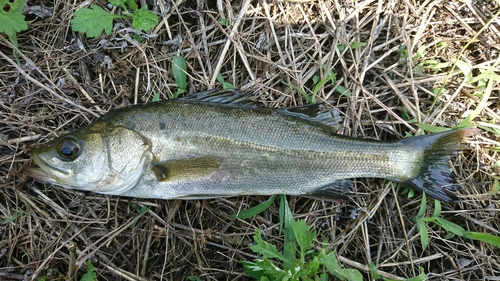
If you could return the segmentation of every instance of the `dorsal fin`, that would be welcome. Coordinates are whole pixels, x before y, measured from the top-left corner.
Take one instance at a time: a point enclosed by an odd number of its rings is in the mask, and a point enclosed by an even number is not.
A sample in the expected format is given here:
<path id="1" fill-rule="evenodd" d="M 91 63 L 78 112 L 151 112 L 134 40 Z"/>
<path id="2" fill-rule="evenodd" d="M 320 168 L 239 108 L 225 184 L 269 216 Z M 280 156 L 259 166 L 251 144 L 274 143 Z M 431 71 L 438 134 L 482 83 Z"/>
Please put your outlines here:
<path id="1" fill-rule="evenodd" d="M 221 90 L 214 89 L 205 91 L 187 95 L 178 99 L 181 100 L 192 101 L 205 102 L 216 103 L 230 105 L 254 108 L 259 106 L 250 96 L 246 95 L 240 93 L 238 89 L 227 89 Z"/>
<path id="2" fill-rule="evenodd" d="M 324 124 L 336 130 L 339 130 L 342 119 L 338 110 L 334 108 L 326 108 L 325 104 L 319 103 L 301 106 L 291 107 L 280 109 L 279 112 L 283 114 L 294 116 L 310 121 Z"/>

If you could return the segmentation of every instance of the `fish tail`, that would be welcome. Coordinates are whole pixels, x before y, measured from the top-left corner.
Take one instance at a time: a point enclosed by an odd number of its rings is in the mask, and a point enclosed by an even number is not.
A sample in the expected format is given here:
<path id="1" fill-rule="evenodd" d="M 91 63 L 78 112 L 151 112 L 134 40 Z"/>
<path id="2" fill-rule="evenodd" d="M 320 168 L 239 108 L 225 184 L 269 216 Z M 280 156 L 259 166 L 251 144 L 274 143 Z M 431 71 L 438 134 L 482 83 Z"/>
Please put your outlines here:
<path id="1" fill-rule="evenodd" d="M 415 168 L 415 176 L 407 180 L 401 181 L 402 184 L 424 192 L 428 195 L 445 202 L 450 202 L 456 200 L 457 196 L 452 192 L 461 188 L 456 182 L 449 163 L 450 157 L 455 155 L 464 148 L 461 143 L 469 137 L 476 134 L 480 131 L 475 128 L 465 128 L 467 129 L 453 130 L 440 133 L 416 137 L 405 139 L 401 141 L 406 146 L 422 150 L 419 166 Z"/>

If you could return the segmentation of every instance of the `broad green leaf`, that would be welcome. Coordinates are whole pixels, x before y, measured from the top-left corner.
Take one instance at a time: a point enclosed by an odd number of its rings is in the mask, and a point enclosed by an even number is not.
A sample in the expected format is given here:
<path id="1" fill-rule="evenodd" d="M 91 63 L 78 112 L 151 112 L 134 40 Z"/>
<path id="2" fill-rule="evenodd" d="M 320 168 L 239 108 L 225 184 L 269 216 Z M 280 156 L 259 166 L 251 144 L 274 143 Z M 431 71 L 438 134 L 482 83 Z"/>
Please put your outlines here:
<path id="1" fill-rule="evenodd" d="M 310 268 L 308 272 L 308 274 L 316 274 L 319 269 L 320 264 L 319 260 L 317 256 L 314 256 L 312 260 L 310 261 L 309 262 Z"/>
<path id="2" fill-rule="evenodd" d="M 132 25 L 135 29 L 147 31 L 155 27 L 158 23 L 158 19 L 156 15 L 151 11 L 147 10 L 146 6 L 143 7 L 135 11 L 132 16 Z"/>
<path id="3" fill-rule="evenodd" d="M 104 30 L 107 35 L 111 33 L 113 25 L 113 20 L 121 17 L 121 16 L 108 13 L 100 7 L 96 5 L 91 5 L 91 9 L 85 8 L 80 8 L 74 13 L 74 17 L 71 21 L 73 30 L 77 32 L 85 33 L 88 38 L 99 37 Z"/>
<path id="4" fill-rule="evenodd" d="M 245 261 L 241 261 L 241 262 L 245 269 L 245 274 L 247 274 L 249 276 L 258 280 L 260 279 L 263 273 L 263 269 L 258 265 L 254 262 Z"/>
<path id="5" fill-rule="evenodd" d="M 296 240 L 298 244 L 301 257 L 301 261 L 304 261 L 305 257 L 305 253 L 311 248 L 309 244 L 313 241 L 308 239 L 312 238 L 308 234 L 308 227 L 305 220 L 297 220 L 292 222 L 292 227 Z"/>
<path id="6" fill-rule="evenodd" d="M 126 9 L 125 2 L 126 4 L 126 0 L 109 0 L 109 3 L 114 6 L 117 7 L 123 7 L 121 8 Z"/>
<path id="7" fill-rule="evenodd" d="M 464 234 L 464 238 L 481 241 L 495 246 L 500 248 L 500 237 L 489 234 L 477 232 L 465 231 Z"/>
<path id="8" fill-rule="evenodd" d="M 198 276 L 188 276 L 188 280 L 193 281 L 201 281 L 200 277 Z"/>
<path id="9" fill-rule="evenodd" d="M 174 56 L 172 59 L 172 72 L 177 85 L 179 89 L 184 90 L 188 89 L 187 88 L 187 68 L 185 60 L 182 56 Z"/>
<path id="10" fill-rule="evenodd" d="M 137 4 L 135 0 L 126 0 L 126 2 L 127 6 L 135 12 L 138 8 Z"/>
<path id="11" fill-rule="evenodd" d="M 333 251 L 327 254 L 326 254 L 322 262 L 329 272 L 333 274 L 338 270 L 341 269 L 341 268 L 336 257 L 334 252 Z"/>
<path id="12" fill-rule="evenodd" d="M 362 275 L 358 270 L 354 269 L 338 269 L 335 273 L 336 276 L 340 278 L 344 278 L 350 281 L 363 281 L 363 277 Z"/>
<path id="13" fill-rule="evenodd" d="M 0 31 L 10 36 L 15 36 L 16 33 L 27 29 L 28 27 L 24 16 L 22 12 L 23 7 L 27 0 L 0 0 Z"/>
<path id="14" fill-rule="evenodd" d="M 269 199 L 262 203 L 249 209 L 240 211 L 238 214 L 232 214 L 231 217 L 234 218 L 245 219 L 249 218 L 254 217 L 259 214 L 268 209 L 275 200 L 277 196 L 273 195 Z"/>
<path id="15" fill-rule="evenodd" d="M 262 240 L 261 233 L 259 229 L 257 229 L 255 235 L 253 236 L 256 244 L 251 246 L 251 250 L 257 253 L 261 254 L 264 259 L 275 258 L 279 258 L 282 262 L 286 260 L 284 256 L 278 252 L 276 246 L 266 242 Z"/>

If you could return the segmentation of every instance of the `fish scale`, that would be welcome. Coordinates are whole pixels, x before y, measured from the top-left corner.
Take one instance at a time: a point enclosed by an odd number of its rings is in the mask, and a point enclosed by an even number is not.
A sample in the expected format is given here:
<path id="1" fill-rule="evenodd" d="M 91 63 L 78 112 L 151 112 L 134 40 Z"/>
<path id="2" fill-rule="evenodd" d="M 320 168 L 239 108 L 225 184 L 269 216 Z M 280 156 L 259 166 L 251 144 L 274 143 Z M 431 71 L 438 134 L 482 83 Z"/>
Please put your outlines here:
<path id="1" fill-rule="evenodd" d="M 191 199 L 219 197 L 224 196 L 285 194 L 327 198 L 347 196 L 348 179 L 363 177 L 383 178 L 415 188 L 444 201 L 451 201 L 457 198 L 452 191 L 458 188 L 449 169 L 449 158 L 463 147 L 459 144 L 467 137 L 477 132 L 474 128 L 465 129 L 389 142 L 375 141 L 351 138 L 331 133 L 333 129 L 325 123 L 277 109 L 261 108 L 186 100 L 173 100 L 164 102 L 124 108 L 110 112 L 91 124 L 43 145 L 31 154 L 38 167 L 27 168 L 25 172 L 39 180 L 71 189 L 77 189 L 106 194 L 147 198 L 170 199 L 174 198 Z"/>

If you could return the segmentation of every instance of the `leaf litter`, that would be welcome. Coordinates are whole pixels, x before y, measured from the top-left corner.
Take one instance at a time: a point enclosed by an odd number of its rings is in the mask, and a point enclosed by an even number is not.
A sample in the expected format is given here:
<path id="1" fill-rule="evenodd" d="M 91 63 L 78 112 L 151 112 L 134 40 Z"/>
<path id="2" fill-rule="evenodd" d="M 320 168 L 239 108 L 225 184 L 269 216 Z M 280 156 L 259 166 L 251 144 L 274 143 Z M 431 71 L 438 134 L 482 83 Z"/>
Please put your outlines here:
<path id="1" fill-rule="evenodd" d="M 460 154 L 453 163 L 457 179 L 464 186 L 458 203 L 442 204 L 441 216 L 468 231 L 500 235 L 498 187 L 500 139 L 498 62 L 499 22 L 494 20 L 476 36 L 500 8 L 498 2 L 422 1 L 405 2 L 381 1 L 340 2 L 336 1 L 245 1 L 203 2 L 182 1 L 157 1 L 150 9 L 160 15 L 159 22 L 144 41 L 118 30 L 90 38 L 70 30 L 73 13 L 83 2 L 55 6 L 52 15 L 29 22 L 28 30 L 18 34 L 20 66 L 13 59 L 9 39 L 0 36 L 0 186 L 0 221 L 0 257 L 0 279 L 15 280 L 61 275 L 70 280 L 78 280 L 95 272 L 98 279 L 153 280 L 182 280 L 195 276 L 208 280 L 248 280 L 240 261 L 258 258 L 251 250 L 254 235 L 259 228 L 263 239 L 282 250 L 284 243 L 280 228 L 278 203 L 252 218 L 234 219 L 232 215 L 266 201 L 266 197 L 242 197 L 197 201 L 138 200 L 63 190 L 37 183 L 22 174 L 22 168 L 30 163 L 28 153 L 37 145 L 90 122 L 105 111 L 132 104 L 150 102 L 153 98 L 166 99 L 177 93 L 177 85 L 171 71 L 173 56 L 184 56 L 187 67 L 187 91 L 191 93 L 224 86 L 217 82 L 218 75 L 269 107 L 299 106 L 308 102 L 305 95 L 338 108 L 343 115 L 342 134 L 384 140 L 421 134 L 426 124 L 438 127 L 454 127 L 462 122 L 464 113 L 473 111 L 475 119 L 466 121 L 483 129 L 469 145 L 470 150 Z M 294 197 L 288 199 L 294 218 L 305 220 L 320 241 L 327 241 L 343 267 L 359 269 L 368 278 L 372 262 L 380 275 L 404 280 L 419 275 L 422 267 L 430 280 L 468 279 L 488 279 L 499 275 L 499 249 L 489 244 L 453 236 L 434 224 L 428 227 L 428 243 L 424 251 L 416 225 L 411 218 L 419 213 L 421 195 L 406 198 L 401 187 L 373 179 L 358 179 L 355 186 L 358 195 L 353 202 L 338 203 Z M 462 62 L 449 76 L 452 67 L 426 68 L 425 62 L 454 63 L 459 54 Z M 336 79 L 317 88 L 317 83 L 333 73 Z M 85 50 L 66 48 L 72 41 L 81 42 Z M 123 43 L 100 50 L 100 41 Z M 114 68 L 102 67 L 100 59 L 107 56 Z M 131 24 L 116 18 L 114 24 L 131 28 Z M 42 1 L 36 4 L 52 8 L 52 2 Z"/>

